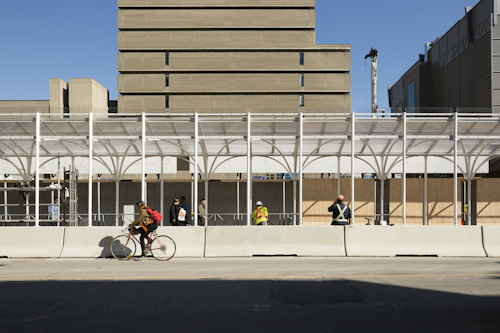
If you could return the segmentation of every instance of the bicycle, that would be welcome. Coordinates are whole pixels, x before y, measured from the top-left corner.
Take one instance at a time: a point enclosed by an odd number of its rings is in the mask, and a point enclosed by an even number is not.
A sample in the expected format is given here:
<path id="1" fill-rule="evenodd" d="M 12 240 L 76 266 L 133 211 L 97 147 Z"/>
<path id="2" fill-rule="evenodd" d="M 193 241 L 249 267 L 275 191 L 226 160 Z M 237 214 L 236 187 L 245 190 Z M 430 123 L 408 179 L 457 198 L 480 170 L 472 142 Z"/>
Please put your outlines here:
<path id="1" fill-rule="evenodd" d="M 146 251 L 151 253 L 155 259 L 162 261 L 168 261 L 176 254 L 176 245 L 172 238 L 164 235 L 157 235 L 156 230 L 151 232 L 147 238 L 148 242 L 147 241 Z M 113 257 L 119 260 L 128 260 L 134 257 L 139 241 L 133 234 L 133 230 L 126 229 L 122 230 L 122 234 L 113 239 L 110 245 L 110 249 Z"/>

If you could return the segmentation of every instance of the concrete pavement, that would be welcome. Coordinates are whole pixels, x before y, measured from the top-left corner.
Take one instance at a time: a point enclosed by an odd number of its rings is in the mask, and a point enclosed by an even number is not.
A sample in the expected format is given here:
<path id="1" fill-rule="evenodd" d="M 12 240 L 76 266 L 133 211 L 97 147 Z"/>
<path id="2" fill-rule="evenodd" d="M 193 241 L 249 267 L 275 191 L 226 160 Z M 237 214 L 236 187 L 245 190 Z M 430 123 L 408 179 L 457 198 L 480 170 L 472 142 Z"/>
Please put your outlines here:
<path id="1" fill-rule="evenodd" d="M 444 258 L 266 258 L 212 259 L 174 259 L 169 262 L 159 262 L 152 259 L 125 262 L 109 259 L 90 259 L 0 260 L 0 332 L 68 332 L 121 332 L 167 330 L 174 332 L 365 332 L 500 332 L 500 259 Z"/>

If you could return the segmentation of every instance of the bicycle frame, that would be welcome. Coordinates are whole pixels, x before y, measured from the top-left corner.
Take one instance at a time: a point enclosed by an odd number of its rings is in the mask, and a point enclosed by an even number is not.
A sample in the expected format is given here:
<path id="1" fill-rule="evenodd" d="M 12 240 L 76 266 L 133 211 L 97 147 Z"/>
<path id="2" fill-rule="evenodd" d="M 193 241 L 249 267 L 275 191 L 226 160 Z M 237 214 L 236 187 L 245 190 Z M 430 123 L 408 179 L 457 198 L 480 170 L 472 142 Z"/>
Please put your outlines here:
<path id="1" fill-rule="evenodd" d="M 153 241 L 153 240 L 157 239 L 159 244 L 161 244 L 157 236 L 158 236 L 155 229 L 147 236 L 148 242 L 146 245 L 145 251 L 150 251 L 151 249 L 151 245 Z M 128 235 L 127 242 L 123 245 L 126 246 L 127 246 L 131 238 L 133 238 L 137 243 L 141 244 L 140 240 L 137 239 L 133 233 L 134 229 L 135 228 L 130 229 L 126 228 L 128 229 L 124 229 L 122 232 L 128 231 Z"/>

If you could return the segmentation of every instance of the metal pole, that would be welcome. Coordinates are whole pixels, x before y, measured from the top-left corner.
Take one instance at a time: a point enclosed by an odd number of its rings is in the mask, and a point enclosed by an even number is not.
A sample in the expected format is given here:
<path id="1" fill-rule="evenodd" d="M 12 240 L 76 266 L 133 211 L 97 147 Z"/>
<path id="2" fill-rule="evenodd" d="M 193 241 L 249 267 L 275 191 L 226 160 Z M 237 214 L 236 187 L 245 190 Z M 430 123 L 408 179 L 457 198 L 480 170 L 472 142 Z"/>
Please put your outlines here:
<path id="1" fill-rule="evenodd" d="M 385 179 L 381 179 L 380 181 L 381 185 L 381 199 L 380 197 L 381 205 L 381 210 L 380 221 L 383 221 L 384 219 L 384 206 L 385 186 Z"/>
<path id="2" fill-rule="evenodd" d="M 194 127 L 195 125 L 194 134 L 194 167 L 193 176 L 194 198 L 194 225 L 198 227 L 198 170 L 198 148 L 199 136 L 198 131 L 199 133 L 198 125 L 199 127 L 198 118 L 198 113 L 195 113 L 194 118 Z"/>
<path id="3" fill-rule="evenodd" d="M 97 193 L 98 191 L 97 197 L 98 195 L 97 207 L 98 211 L 97 214 L 98 218 L 97 219 L 98 222 L 104 222 L 104 219 L 101 219 L 101 186 L 100 177 L 98 177 L 97 188 Z M 99 225 L 101 225 L 100 223 Z"/>
<path id="4" fill-rule="evenodd" d="M 373 223 L 375 224 L 377 213 L 377 183 L 375 178 L 374 183 L 374 216 Z"/>
<path id="5" fill-rule="evenodd" d="M 283 221 L 284 225 L 287 225 L 286 212 L 286 183 L 284 179 L 283 180 L 283 192 L 282 199 L 283 217 Z"/>
<path id="6" fill-rule="evenodd" d="M 296 214 L 297 212 L 297 197 L 296 199 L 297 193 L 297 181 L 295 178 L 293 181 L 293 218 L 294 226 L 298 225 L 297 224 Z"/>
<path id="7" fill-rule="evenodd" d="M 403 168 L 402 172 L 403 182 L 402 196 L 403 210 L 403 225 L 406 225 L 407 208 L 406 201 L 406 190 L 407 186 L 406 173 L 406 162 L 407 156 L 406 151 L 407 139 L 406 141 L 407 129 L 407 121 L 406 112 L 403 111 L 403 146 L 402 150 L 403 158 Z"/>
<path id="8" fill-rule="evenodd" d="M 88 226 L 91 227 L 92 225 L 92 209 L 93 209 L 92 205 L 93 201 L 93 185 L 92 181 L 93 177 L 93 114 L 89 112 L 89 167 L 88 178 L 89 176 L 88 183 Z"/>
<path id="9" fill-rule="evenodd" d="M 7 223 L 8 215 L 8 191 L 4 191 L 4 205 L 5 203 L 4 210 L 4 214 L 5 220 Z M 7 182 L 4 182 L 4 186 L 6 189 L 8 185 Z"/>
<path id="10" fill-rule="evenodd" d="M 425 164 L 424 183 L 424 225 L 428 226 L 428 158 L 429 157 L 425 156 Z"/>
<path id="11" fill-rule="evenodd" d="M 61 218 L 60 219 L 61 213 L 61 204 L 60 195 L 61 189 L 60 191 L 61 185 L 61 181 L 60 164 L 61 166 L 60 160 L 60 156 L 58 153 L 58 188 L 57 192 L 58 206 L 58 220 L 57 225 L 60 226 Z"/>
<path id="12" fill-rule="evenodd" d="M 247 112 L 247 226 L 251 226 L 252 216 L 252 167 L 251 144 L 251 114 Z"/>
<path id="13" fill-rule="evenodd" d="M 142 137 L 141 139 L 142 143 L 142 147 L 141 151 L 142 155 L 141 160 L 141 200 L 146 203 L 145 182 L 145 178 L 146 166 L 145 161 L 146 139 L 146 115 L 143 111 L 142 116 L 142 123 L 141 121 L 142 129 Z"/>
<path id="14" fill-rule="evenodd" d="M 205 226 L 208 226 L 209 208 L 209 200 L 208 193 L 209 181 L 207 180 L 204 181 L 205 193 L 205 201 L 206 199 L 205 208 L 206 218 L 205 222 Z M 215 218 L 214 221 L 215 223 Z"/>
<path id="15" fill-rule="evenodd" d="M 40 144 L 41 140 L 40 135 L 41 135 L 40 124 L 40 113 L 36 113 L 36 148 L 35 171 L 36 169 L 35 175 L 36 179 L 35 180 L 35 226 L 38 227 L 40 226 L 39 216 L 40 212 L 40 193 L 39 189 L 40 183 L 39 175 L 40 163 Z"/>
<path id="16" fill-rule="evenodd" d="M 299 225 L 303 226 L 303 132 L 304 120 L 303 113 L 300 113 L 299 117 L 299 173 L 299 179 L 300 183 L 299 184 Z"/>
<path id="17" fill-rule="evenodd" d="M 341 176 L 340 178 L 341 172 L 341 157 L 339 154 L 338 159 L 338 165 L 337 182 L 337 195 L 341 193 Z"/>
<path id="18" fill-rule="evenodd" d="M 457 138 L 458 132 L 458 114 L 456 111 L 454 114 L 454 225 L 457 226 L 458 224 L 457 210 L 458 208 L 458 190 L 457 186 L 458 172 L 457 164 L 458 160 L 458 136 Z"/>
<path id="19" fill-rule="evenodd" d="M 161 164 L 160 187 L 160 211 L 162 215 L 162 216 L 166 216 L 164 213 L 164 157 L 162 154 L 161 159 Z M 164 225 L 164 219 L 162 222 L 162 225 Z"/>
<path id="20" fill-rule="evenodd" d="M 240 183 L 239 181 L 240 177 L 238 173 L 237 179 L 238 177 L 238 181 L 236 183 L 237 201 L 237 208 L 236 206 L 237 212 L 237 223 L 239 226 L 240 216 Z"/>
<path id="21" fill-rule="evenodd" d="M 468 208 L 467 221 L 469 226 L 472 225 L 472 202 L 472 179 L 468 179 L 467 182 L 467 202 Z"/>
<path id="22" fill-rule="evenodd" d="M 355 174 L 354 176 L 355 170 L 355 114 L 353 111 L 351 114 L 351 213 L 352 225 L 356 224 L 355 223 Z"/>
<path id="23" fill-rule="evenodd" d="M 119 196 L 120 194 L 119 189 L 120 185 L 120 181 L 119 179 L 115 179 L 115 218 L 115 222 L 116 226 L 119 226 Z"/>

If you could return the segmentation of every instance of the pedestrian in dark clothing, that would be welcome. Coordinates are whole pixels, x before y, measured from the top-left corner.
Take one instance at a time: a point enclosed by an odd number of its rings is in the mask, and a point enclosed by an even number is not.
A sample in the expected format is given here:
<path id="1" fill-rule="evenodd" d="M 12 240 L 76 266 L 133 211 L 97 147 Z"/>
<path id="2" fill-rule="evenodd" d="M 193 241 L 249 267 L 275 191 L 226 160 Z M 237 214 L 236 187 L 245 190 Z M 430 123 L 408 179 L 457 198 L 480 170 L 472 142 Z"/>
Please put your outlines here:
<path id="1" fill-rule="evenodd" d="M 179 212 L 180 210 L 179 203 L 179 199 L 175 198 L 170 208 L 169 219 L 170 222 L 172 226 L 181 226 L 180 221 L 178 221 Z"/>
<path id="2" fill-rule="evenodd" d="M 343 199 L 344 201 L 344 197 L 341 193 L 337 197 L 337 199 L 333 205 L 328 208 L 328 211 L 333 213 L 333 221 L 330 225 L 350 225 L 351 223 L 351 211 L 349 207 L 342 203 Z"/>

